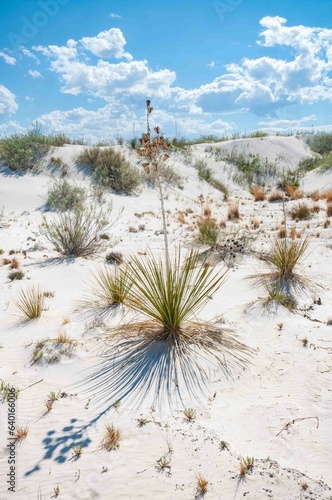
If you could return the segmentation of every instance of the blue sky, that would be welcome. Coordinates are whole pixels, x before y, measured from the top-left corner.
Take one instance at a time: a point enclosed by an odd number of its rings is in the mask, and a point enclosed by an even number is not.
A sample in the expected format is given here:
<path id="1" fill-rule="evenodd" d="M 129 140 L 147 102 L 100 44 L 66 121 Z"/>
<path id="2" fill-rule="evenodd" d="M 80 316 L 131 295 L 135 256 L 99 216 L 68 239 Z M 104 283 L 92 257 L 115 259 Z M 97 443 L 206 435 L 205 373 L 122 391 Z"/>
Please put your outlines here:
<path id="1" fill-rule="evenodd" d="M 84 136 L 92 140 L 139 135 L 144 129 L 145 99 L 150 98 L 155 109 L 153 119 L 167 135 L 191 137 L 206 134 L 222 135 L 263 129 L 269 131 L 332 130 L 332 0 L 291 0 L 171 0 L 165 1 L 133 0 L 0 0 L 0 135 L 24 131 L 38 120 L 46 133 L 61 131 L 73 136 Z"/>

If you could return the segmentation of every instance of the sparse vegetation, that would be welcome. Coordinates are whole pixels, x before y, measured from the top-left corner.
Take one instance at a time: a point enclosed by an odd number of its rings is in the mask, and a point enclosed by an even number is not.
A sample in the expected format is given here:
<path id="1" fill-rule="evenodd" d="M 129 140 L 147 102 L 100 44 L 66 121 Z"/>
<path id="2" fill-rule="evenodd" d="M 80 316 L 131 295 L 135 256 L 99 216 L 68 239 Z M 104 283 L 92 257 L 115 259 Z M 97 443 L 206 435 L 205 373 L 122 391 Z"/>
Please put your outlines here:
<path id="1" fill-rule="evenodd" d="M 131 289 L 132 283 L 129 275 L 121 270 L 117 265 L 112 270 L 106 267 L 100 268 L 94 273 L 94 284 L 92 290 L 93 296 L 95 296 L 110 306 L 114 306 L 126 303 L 126 298 Z"/>
<path id="2" fill-rule="evenodd" d="M 239 205 L 238 201 L 233 201 L 228 204 L 228 219 L 231 220 L 238 220 L 240 216 L 239 209 Z"/>
<path id="3" fill-rule="evenodd" d="M 196 416 L 196 411 L 192 408 L 186 408 L 183 412 L 184 415 L 188 421 L 192 421 L 195 420 Z"/>
<path id="4" fill-rule="evenodd" d="M 55 250 L 62 255 L 87 257 L 96 253 L 100 250 L 103 244 L 104 240 L 100 240 L 100 236 L 109 225 L 109 223 L 102 208 L 98 208 L 93 206 L 90 206 L 84 209 L 76 207 L 72 212 L 58 213 L 55 219 L 48 221 L 44 215 L 43 223 L 39 228 L 41 234 L 53 245 Z"/>
<path id="5" fill-rule="evenodd" d="M 203 496 L 204 496 L 207 491 L 208 482 L 204 476 L 200 473 L 196 475 L 196 490 L 198 495 Z"/>
<path id="6" fill-rule="evenodd" d="M 17 389 L 13 388 L 12 384 L 7 383 L 7 384 L 3 381 L 1 381 L 0 386 L 0 401 L 3 402 L 7 401 L 9 396 L 13 394 L 15 398 L 17 398 L 20 391 Z"/>
<path id="7" fill-rule="evenodd" d="M 74 445 L 72 448 L 73 459 L 77 459 L 82 455 L 83 451 L 83 445 L 81 444 L 77 444 L 79 445 Z"/>
<path id="8" fill-rule="evenodd" d="M 27 426 L 22 427 L 18 426 L 16 427 L 15 438 L 14 436 L 15 440 L 16 443 L 20 443 L 25 440 L 28 434 L 28 430 L 29 430 Z"/>
<path id="9" fill-rule="evenodd" d="M 311 212 L 309 207 L 307 203 L 306 202 L 302 202 L 295 206 L 290 210 L 290 214 L 292 218 L 292 219 L 303 220 L 307 220 L 311 218 Z"/>
<path id="10" fill-rule="evenodd" d="M 201 243 L 213 246 L 218 243 L 221 235 L 221 230 L 214 219 L 206 217 L 201 219 L 198 223 L 198 239 Z"/>
<path id="11" fill-rule="evenodd" d="M 112 264 L 119 265 L 123 263 L 124 261 L 123 254 L 119 252 L 113 252 L 113 251 L 106 254 L 105 259 L 107 262 Z"/>
<path id="12" fill-rule="evenodd" d="M 20 290 L 18 298 L 14 303 L 27 319 L 32 319 L 39 318 L 41 315 L 44 307 L 45 301 L 44 293 L 39 286 L 32 286 L 32 287 L 25 289 Z"/>
<path id="13" fill-rule="evenodd" d="M 122 435 L 121 431 L 112 424 L 107 424 L 105 430 L 105 434 L 102 441 L 102 447 L 109 451 L 119 448 L 122 437 Z"/>
<path id="14" fill-rule="evenodd" d="M 103 148 L 93 147 L 84 150 L 77 158 L 78 162 L 91 167 L 93 171 L 93 182 L 105 188 L 111 188 L 115 193 L 132 194 L 142 182 L 142 177 L 139 172 L 125 157 L 122 153 L 117 151 L 112 147 Z"/>
<path id="15" fill-rule="evenodd" d="M 12 272 L 8 273 L 7 278 L 11 281 L 17 280 L 21 280 L 23 279 L 25 275 L 24 272 L 19 270 L 20 271 L 10 271 Z"/>
<path id="16" fill-rule="evenodd" d="M 70 184 L 66 179 L 54 180 L 53 184 L 48 191 L 46 206 L 52 210 L 64 212 L 64 211 L 71 210 L 77 208 L 82 210 L 86 199 L 86 192 L 83 188 Z"/>

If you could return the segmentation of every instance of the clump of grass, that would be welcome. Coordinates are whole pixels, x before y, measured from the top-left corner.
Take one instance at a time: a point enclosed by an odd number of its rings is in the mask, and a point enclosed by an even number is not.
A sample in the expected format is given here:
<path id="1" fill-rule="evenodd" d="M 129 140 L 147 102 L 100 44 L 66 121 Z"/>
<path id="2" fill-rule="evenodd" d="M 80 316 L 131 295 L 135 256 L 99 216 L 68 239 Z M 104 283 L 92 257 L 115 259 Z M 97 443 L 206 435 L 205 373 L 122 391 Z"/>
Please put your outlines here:
<path id="1" fill-rule="evenodd" d="M 108 263 L 113 263 L 111 264 L 119 265 L 123 263 L 124 261 L 123 254 L 119 252 L 113 252 L 113 251 L 106 254 L 105 259 Z"/>
<path id="2" fill-rule="evenodd" d="M 105 433 L 102 442 L 102 447 L 109 451 L 119 448 L 121 440 L 122 440 L 122 435 L 121 431 L 112 424 L 107 424 L 105 429 Z"/>
<path id="3" fill-rule="evenodd" d="M 14 389 L 13 391 L 13 387 L 12 384 L 7 383 L 7 385 L 5 382 L 1 381 L 0 386 L 0 401 L 3 402 L 7 401 L 9 396 L 12 395 L 14 395 L 16 399 L 17 398 L 20 391 L 18 390 L 20 389 Z"/>
<path id="4" fill-rule="evenodd" d="M 19 270 L 20 271 L 10 271 L 12 272 L 8 273 L 7 278 L 11 281 L 17 280 L 21 280 L 23 279 L 25 275 L 24 272 Z"/>
<path id="5" fill-rule="evenodd" d="M 25 317 L 29 319 L 39 318 L 41 315 L 44 307 L 45 301 L 44 292 L 38 287 L 33 286 L 19 292 L 18 298 L 15 302 L 15 304 Z"/>
<path id="6" fill-rule="evenodd" d="M 277 287 L 270 283 L 266 282 L 263 285 L 267 293 L 267 297 L 263 300 L 264 305 L 268 307 L 273 304 L 282 306 L 286 308 L 291 312 L 294 312 L 297 306 L 295 298 L 291 295 L 284 293 Z"/>
<path id="7" fill-rule="evenodd" d="M 83 451 L 83 445 L 81 444 L 77 445 L 74 445 L 72 448 L 72 452 L 74 460 L 75 459 L 77 459 L 82 455 Z"/>
<path id="8" fill-rule="evenodd" d="M 62 179 L 53 181 L 53 185 L 48 190 L 46 206 L 52 210 L 57 211 L 63 212 L 68 210 L 72 210 L 76 208 L 83 209 L 86 198 L 86 193 L 85 189 L 71 184 L 65 179 Z"/>
<path id="9" fill-rule="evenodd" d="M 11 258 L 10 268 L 13 269 L 18 269 L 20 265 L 19 261 L 15 258 L 13 258 L 12 260 Z"/>
<path id="10" fill-rule="evenodd" d="M 261 186 L 257 185 L 253 185 L 251 188 L 251 193 L 254 197 L 254 201 L 256 202 L 265 200 L 265 192 L 263 188 Z"/>
<path id="11" fill-rule="evenodd" d="M 16 432 L 14 437 L 15 441 L 15 443 L 20 443 L 25 440 L 28 434 L 28 427 L 26 426 L 22 427 L 18 426 L 16 428 Z"/>
<path id="12" fill-rule="evenodd" d="M 35 346 L 32 353 L 31 362 L 33 364 L 45 363 L 46 364 L 53 364 L 58 362 L 64 357 L 68 358 L 72 356 L 73 350 L 76 345 L 76 342 L 68 337 L 66 334 L 60 331 L 56 339 L 46 339 L 38 341 Z"/>
<path id="13" fill-rule="evenodd" d="M 282 191 L 273 191 L 268 198 L 268 201 L 271 202 L 281 201 L 284 200 L 285 195 L 284 194 Z"/>
<path id="14" fill-rule="evenodd" d="M 192 421 L 195 420 L 196 416 L 196 411 L 192 408 L 186 408 L 183 412 L 184 416 L 186 417 L 188 421 Z"/>
<path id="15" fill-rule="evenodd" d="M 41 234 L 53 245 L 55 250 L 62 255 L 87 257 L 98 252 L 102 246 L 104 240 L 100 240 L 100 236 L 109 225 L 108 221 L 103 210 L 89 205 L 86 209 L 77 207 L 71 212 L 58 213 L 56 219 L 48 221 L 44 215 L 43 223 L 39 228 Z"/>
<path id="16" fill-rule="evenodd" d="M 196 490 L 198 495 L 203 496 L 207 491 L 208 482 L 204 476 L 200 473 L 196 475 Z"/>
<path id="17" fill-rule="evenodd" d="M 111 270 L 106 267 L 98 269 L 94 274 L 94 285 L 92 291 L 94 296 L 112 306 L 124 304 L 127 296 L 130 291 L 132 284 L 132 282 L 129 275 L 116 266 Z"/>
<path id="18" fill-rule="evenodd" d="M 297 205 L 290 210 L 290 214 L 292 218 L 292 219 L 303 220 L 307 220 L 311 218 L 311 212 L 309 207 L 307 203 L 306 202 L 302 202 Z"/>
<path id="19" fill-rule="evenodd" d="M 213 246 L 217 244 L 220 238 L 221 234 L 221 229 L 217 224 L 215 220 L 208 217 L 205 217 L 198 222 L 198 239 L 201 243 Z"/>
<path id="20" fill-rule="evenodd" d="M 228 204 L 228 219 L 231 220 L 238 220 L 240 216 L 239 209 L 239 203 L 236 201 L 234 201 Z"/>
<path id="21" fill-rule="evenodd" d="M 270 252 L 266 255 L 266 259 L 273 269 L 269 272 L 251 277 L 264 286 L 268 292 L 270 297 L 276 297 L 279 293 L 281 302 L 283 296 L 290 298 L 295 291 L 300 290 L 305 290 L 314 286 L 309 279 L 296 272 L 297 266 L 307 251 L 310 241 L 307 236 L 302 239 L 290 240 L 285 238 L 281 240 L 277 238 L 272 241 Z"/>
<path id="22" fill-rule="evenodd" d="M 221 440 L 219 444 L 221 450 L 223 450 L 228 449 L 229 446 L 227 442 L 223 440 Z"/>

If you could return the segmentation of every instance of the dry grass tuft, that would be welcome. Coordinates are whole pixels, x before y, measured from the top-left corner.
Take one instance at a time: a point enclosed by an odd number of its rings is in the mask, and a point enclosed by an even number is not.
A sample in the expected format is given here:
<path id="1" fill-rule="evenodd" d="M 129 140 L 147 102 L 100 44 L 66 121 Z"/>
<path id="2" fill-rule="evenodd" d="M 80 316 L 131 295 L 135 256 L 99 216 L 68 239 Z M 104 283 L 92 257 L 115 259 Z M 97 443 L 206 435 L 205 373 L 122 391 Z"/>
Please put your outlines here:
<path id="1" fill-rule="evenodd" d="M 119 429 L 115 428 L 113 424 L 107 424 L 105 430 L 106 428 L 105 434 L 102 441 L 102 447 L 106 449 L 108 451 L 119 448 L 122 437 L 122 433 Z"/>
<path id="2" fill-rule="evenodd" d="M 256 202 L 265 200 L 265 192 L 263 188 L 261 186 L 257 185 L 253 185 L 251 188 L 251 193 L 254 197 L 254 201 Z"/>
<path id="3" fill-rule="evenodd" d="M 279 230 L 278 231 L 278 237 L 281 238 L 285 238 L 286 236 L 286 230 L 285 226 L 280 226 Z"/>
<path id="4" fill-rule="evenodd" d="M 326 213 L 327 217 L 331 217 L 332 215 L 332 202 L 329 202 L 327 205 Z"/>
<path id="5" fill-rule="evenodd" d="M 238 201 L 233 201 L 228 204 L 228 219 L 231 220 L 238 220 L 240 216 L 239 209 L 239 205 Z"/>
<path id="6" fill-rule="evenodd" d="M 201 495 L 199 496 L 205 495 L 205 494 L 207 491 L 208 482 L 205 478 L 201 473 L 200 473 L 196 475 L 196 488 L 197 494 Z"/>
<path id="7" fill-rule="evenodd" d="M 301 202 L 290 210 L 290 214 L 293 220 L 307 220 L 311 218 L 311 211 L 309 208 L 308 204 L 305 202 Z"/>
<path id="8" fill-rule="evenodd" d="M 280 201 L 284 200 L 284 193 L 281 191 L 273 191 L 268 198 L 268 201 L 271 202 Z"/>
<path id="9" fill-rule="evenodd" d="M 16 429 L 15 438 L 15 443 L 20 443 L 25 440 L 28 434 L 28 428 L 27 426 L 23 427 L 19 427 L 19 425 Z"/>

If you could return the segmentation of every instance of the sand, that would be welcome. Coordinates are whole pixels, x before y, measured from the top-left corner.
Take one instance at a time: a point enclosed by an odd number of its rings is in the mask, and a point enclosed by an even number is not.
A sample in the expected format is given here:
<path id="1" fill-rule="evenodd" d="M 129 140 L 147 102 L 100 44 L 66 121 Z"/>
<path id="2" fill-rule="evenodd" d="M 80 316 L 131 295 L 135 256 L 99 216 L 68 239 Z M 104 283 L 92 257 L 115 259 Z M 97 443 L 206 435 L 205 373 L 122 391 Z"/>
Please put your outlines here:
<path id="1" fill-rule="evenodd" d="M 55 173 L 48 169 L 36 174 L 15 175 L 3 167 L 0 171 L 0 206 L 5 208 L 0 227 L 0 247 L 5 258 L 17 257 L 25 276 L 22 281 L 8 279 L 9 265 L 0 265 L 0 379 L 20 389 L 16 405 L 16 425 L 28 427 L 28 436 L 16 448 L 15 494 L 8 491 L 7 401 L 0 403 L 0 500 L 54 498 L 59 487 L 58 499 L 188 499 L 197 497 L 196 476 L 200 473 L 208 480 L 206 499 L 331 499 L 332 427 L 332 326 L 327 324 L 332 315 L 331 225 L 324 227 L 326 202 L 320 201 L 321 210 L 308 221 L 290 222 L 298 231 L 311 236 L 309 252 L 301 267 L 304 273 L 323 287 L 316 293 L 316 305 L 310 296 L 301 297 L 301 311 L 293 315 L 283 307 L 266 314 L 259 304 L 264 291 L 253 287 L 247 277 L 264 269 L 264 263 L 254 256 L 268 248 L 270 236 L 276 234 L 283 216 L 281 203 L 255 202 L 249 191 L 231 181 L 230 167 L 211 158 L 204 145 L 192 146 L 193 158 L 205 158 L 217 177 L 229 187 L 231 199 L 239 200 L 241 220 L 227 223 L 225 232 L 241 229 L 254 238 L 253 247 L 256 253 L 238 256 L 228 273 L 228 278 L 199 316 L 229 328 L 253 351 L 246 369 L 237 367 L 227 379 L 218 367 L 210 365 L 209 381 L 199 400 L 194 400 L 183 390 L 181 400 L 174 396 L 171 408 L 165 401 L 158 405 L 153 402 L 153 390 L 143 401 L 124 399 L 119 406 L 113 404 L 117 398 L 112 381 L 112 357 L 104 358 L 113 326 L 132 318 L 130 311 L 102 317 L 97 309 L 93 309 L 89 295 L 92 272 L 104 263 L 105 253 L 111 249 L 127 256 L 150 251 L 162 253 L 163 246 L 162 225 L 157 191 L 145 186 L 134 196 L 107 195 L 105 201 L 114 204 L 109 219 L 118 219 L 109 230 L 110 239 L 106 249 L 93 258 L 61 258 L 38 232 L 42 216 L 53 217 L 52 213 L 44 211 L 47 190 Z M 171 253 L 180 246 L 184 252 L 195 244 L 194 217 L 201 214 L 200 193 L 207 201 L 218 222 L 227 219 L 227 205 L 219 191 L 198 179 L 196 170 L 178 153 L 170 159 L 184 178 L 182 188 L 168 187 L 165 200 Z M 267 137 L 232 141 L 217 146 L 251 152 L 273 161 L 280 154 L 291 167 L 310 153 L 302 140 L 295 137 Z M 51 293 L 40 320 L 24 321 L 14 303 L 20 289 L 37 283 Z M 75 343 L 71 357 L 63 357 L 57 362 L 32 364 L 31 357 L 37 341 L 56 338 L 59 331 L 65 332 Z M 65 146 L 52 151 L 68 165 L 68 179 L 88 188 L 90 183 L 89 171 L 77 169 L 74 159 L 83 146 Z M 302 181 L 301 187 L 306 193 L 332 186 L 332 173 L 309 172 Z M 105 425 L 112 423 L 123 432 L 119 449 L 107 451 L 101 447 Z M 242 477 L 239 473 L 240 458 L 254 457 L 254 468 Z M 106 365 L 107 378 L 91 391 L 91 379 Z M 59 396 L 48 413 L 45 403 L 51 390 Z M 196 418 L 189 423 L 182 411 L 189 406 L 195 410 Z M 82 456 L 74 458 L 74 445 L 83 445 Z M 179 220 L 179 212 L 188 210 L 184 223 Z M 135 156 L 123 146 L 122 150 L 135 162 Z M 259 221 L 257 229 L 252 224 L 253 218 Z M 296 205 L 298 201 L 290 201 L 287 206 Z M 142 395 L 142 387 L 138 386 L 138 396 Z M 228 444 L 222 449 L 221 440 Z"/>

